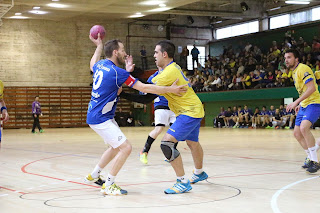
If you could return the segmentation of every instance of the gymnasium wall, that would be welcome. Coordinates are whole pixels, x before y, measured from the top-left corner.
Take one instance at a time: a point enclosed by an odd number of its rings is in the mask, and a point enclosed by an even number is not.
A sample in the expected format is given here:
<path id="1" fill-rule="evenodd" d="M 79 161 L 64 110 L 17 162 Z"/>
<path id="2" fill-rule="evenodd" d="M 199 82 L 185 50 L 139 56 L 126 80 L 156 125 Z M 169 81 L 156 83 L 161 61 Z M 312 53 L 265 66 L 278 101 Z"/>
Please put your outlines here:
<path id="1" fill-rule="evenodd" d="M 106 28 L 107 34 L 105 41 L 115 38 L 122 40 L 126 47 L 128 53 L 133 55 L 136 66 L 141 67 L 140 51 L 141 46 L 145 44 L 150 66 L 155 68 L 153 55 L 155 45 L 157 42 L 166 38 L 166 29 L 159 31 L 158 26 L 165 23 L 163 17 L 153 17 L 163 21 L 141 21 L 128 24 L 130 20 L 108 21 L 89 21 L 84 18 L 76 21 L 20 20 L 3 19 L 3 24 L 0 28 L 0 79 L 4 82 L 5 86 L 88 86 L 92 81 L 89 68 L 89 61 L 95 49 L 94 44 L 89 40 L 88 36 L 90 28 L 96 24 L 101 24 Z M 185 46 L 196 42 L 200 45 L 206 45 L 212 37 L 212 31 L 207 29 L 188 28 L 182 27 L 184 33 L 179 35 L 179 31 L 171 34 L 172 40 L 178 46 Z M 208 20 L 200 18 L 196 20 L 195 25 L 208 25 Z M 186 19 L 182 18 L 173 21 L 177 24 L 185 24 Z M 148 29 L 144 28 L 143 24 L 148 24 Z"/>
<path id="2" fill-rule="evenodd" d="M 272 41 L 276 41 L 281 44 L 284 40 L 285 33 L 289 30 L 293 31 L 293 36 L 297 41 L 302 36 L 306 42 L 312 42 L 313 36 L 319 36 L 320 32 L 319 21 L 313 23 L 309 24 L 305 24 L 287 27 L 284 28 L 260 32 L 248 35 L 239 36 L 235 38 L 229 38 L 218 41 L 212 42 L 210 44 L 210 55 L 214 56 L 218 56 L 223 53 L 223 46 L 228 47 L 230 44 L 236 51 L 239 47 L 244 48 L 247 43 L 248 42 L 259 47 L 262 51 L 266 53 L 272 45 Z"/>

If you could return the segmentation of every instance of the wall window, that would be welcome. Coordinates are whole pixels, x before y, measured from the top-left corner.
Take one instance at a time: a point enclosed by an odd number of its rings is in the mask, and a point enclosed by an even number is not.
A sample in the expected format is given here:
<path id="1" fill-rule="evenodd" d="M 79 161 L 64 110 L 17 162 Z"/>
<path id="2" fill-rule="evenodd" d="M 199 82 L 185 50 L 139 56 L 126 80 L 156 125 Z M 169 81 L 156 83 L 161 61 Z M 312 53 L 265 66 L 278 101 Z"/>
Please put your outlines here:
<path id="1" fill-rule="evenodd" d="M 254 33 L 259 31 L 259 22 L 257 21 L 251 21 L 253 22 L 249 22 L 231 26 L 219 29 L 216 30 L 216 37 L 217 39 L 221 39 L 231 37 L 248 34 L 250 33 Z"/>
<path id="2" fill-rule="evenodd" d="M 311 10 L 312 16 L 312 21 L 320 20 L 320 7 L 316 7 L 318 8 L 314 8 Z"/>
<path id="3" fill-rule="evenodd" d="M 270 29 L 274 29 L 283 27 L 291 25 L 290 24 L 290 14 L 286 14 L 284 15 L 278 16 L 270 18 Z"/>
<path id="4" fill-rule="evenodd" d="M 292 13 L 290 16 L 290 25 L 291 25 L 307 22 L 310 20 L 310 12 L 308 11 L 304 11 L 302 12 Z"/>

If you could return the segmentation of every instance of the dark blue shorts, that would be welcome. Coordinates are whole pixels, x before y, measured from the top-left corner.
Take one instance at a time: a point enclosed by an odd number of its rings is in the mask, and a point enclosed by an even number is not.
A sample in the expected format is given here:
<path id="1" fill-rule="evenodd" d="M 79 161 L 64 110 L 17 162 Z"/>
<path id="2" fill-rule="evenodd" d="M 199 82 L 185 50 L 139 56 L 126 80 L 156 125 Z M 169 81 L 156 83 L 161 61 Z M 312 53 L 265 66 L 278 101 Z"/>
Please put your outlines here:
<path id="1" fill-rule="evenodd" d="M 176 119 L 176 120 L 171 126 L 168 130 L 167 133 L 173 136 L 178 141 L 183 141 L 188 140 L 198 142 L 199 140 L 199 135 L 200 125 L 202 118 L 195 118 L 185 115 L 179 115 Z"/>
<path id="2" fill-rule="evenodd" d="M 307 120 L 311 122 L 313 124 L 317 121 L 320 115 L 320 104 L 311 104 L 306 107 L 307 108 L 300 107 L 300 109 L 296 117 L 295 125 L 297 126 L 301 126 L 300 125 L 303 120 Z"/>

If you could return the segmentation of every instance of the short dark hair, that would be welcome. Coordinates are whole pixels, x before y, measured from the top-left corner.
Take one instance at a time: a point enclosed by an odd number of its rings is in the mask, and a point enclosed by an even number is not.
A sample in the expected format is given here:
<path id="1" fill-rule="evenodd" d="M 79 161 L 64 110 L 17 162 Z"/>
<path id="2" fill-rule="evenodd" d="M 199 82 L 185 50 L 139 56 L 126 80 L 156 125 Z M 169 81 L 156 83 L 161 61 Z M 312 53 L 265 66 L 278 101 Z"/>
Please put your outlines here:
<path id="1" fill-rule="evenodd" d="M 34 97 L 37 98 L 38 97 L 39 98 L 38 94 L 37 96 Z"/>
<path id="2" fill-rule="evenodd" d="M 161 52 L 167 52 L 169 58 L 174 58 L 175 50 L 175 45 L 169 40 L 163 40 L 157 43 L 157 46 L 158 44 L 161 48 Z"/>
<path id="3" fill-rule="evenodd" d="M 122 41 L 117 39 L 115 39 L 107 41 L 104 45 L 104 48 L 105 56 L 108 58 L 112 57 L 112 54 L 114 50 L 118 50 L 119 48 L 119 43 L 122 43 Z"/>
<path id="4" fill-rule="evenodd" d="M 295 56 L 294 57 L 299 59 L 300 62 L 300 54 L 298 50 L 294 49 L 288 49 L 288 51 L 287 49 L 285 53 L 291 53 Z"/>

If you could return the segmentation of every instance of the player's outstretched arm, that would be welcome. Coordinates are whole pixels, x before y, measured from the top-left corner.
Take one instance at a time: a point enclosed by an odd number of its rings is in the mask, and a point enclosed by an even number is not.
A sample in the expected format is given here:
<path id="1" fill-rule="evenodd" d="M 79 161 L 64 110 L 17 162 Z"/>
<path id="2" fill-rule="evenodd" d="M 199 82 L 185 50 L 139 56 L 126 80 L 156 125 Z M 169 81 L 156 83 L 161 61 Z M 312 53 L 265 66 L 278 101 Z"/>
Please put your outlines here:
<path id="1" fill-rule="evenodd" d="M 135 94 L 131 94 L 123 92 L 120 93 L 120 98 L 123 98 L 127 100 L 139 103 L 146 104 L 150 103 L 151 102 L 157 97 L 158 97 L 157 95 L 148 93 L 145 95 Z"/>
<path id="2" fill-rule="evenodd" d="M 103 43 L 100 37 L 100 33 L 99 32 L 97 40 L 96 38 L 95 40 L 90 34 L 89 37 L 90 39 L 97 47 L 94 53 L 94 54 L 91 59 L 90 63 L 90 67 L 91 71 L 93 71 L 93 67 L 100 59 L 103 49 Z"/>
<path id="3" fill-rule="evenodd" d="M 133 88 L 142 92 L 146 93 L 159 94 L 159 95 L 167 93 L 173 93 L 181 97 L 183 92 L 184 94 L 187 90 L 187 84 L 183 85 L 177 86 L 178 79 L 170 86 L 159 86 L 151 84 L 145 84 L 139 81 L 136 82 L 133 86 Z"/>

